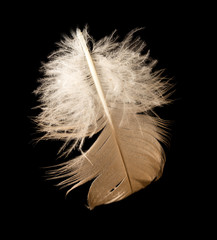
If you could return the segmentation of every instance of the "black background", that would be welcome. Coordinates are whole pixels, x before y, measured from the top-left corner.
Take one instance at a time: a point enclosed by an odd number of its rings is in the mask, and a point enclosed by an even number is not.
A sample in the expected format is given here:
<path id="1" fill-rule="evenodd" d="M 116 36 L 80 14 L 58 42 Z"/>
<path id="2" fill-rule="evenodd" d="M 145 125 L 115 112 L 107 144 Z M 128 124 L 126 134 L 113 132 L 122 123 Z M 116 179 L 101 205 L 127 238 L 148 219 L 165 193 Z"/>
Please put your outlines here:
<path id="1" fill-rule="evenodd" d="M 9 224 L 13 221 L 17 227 L 21 222 L 16 231 L 26 234 L 29 229 L 32 236 L 57 235 L 71 237 L 75 234 L 104 237 L 115 236 L 115 232 L 123 236 L 141 236 L 145 238 L 149 233 L 153 236 L 170 235 L 181 236 L 201 230 L 191 224 L 196 221 L 201 222 L 201 216 L 205 210 L 198 200 L 205 194 L 204 182 L 198 168 L 203 153 L 196 154 L 201 145 L 196 144 L 202 133 L 194 122 L 202 112 L 198 106 L 201 84 L 197 69 L 201 69 L 199 57 L 200 49 L 203 41 L 201 37 L 206 35 L 208 21 L 204 21 L 204 15 L 209 13 L 208 6 L 179 3 L 166 4 L 153 1 L 115 3 L 102 1 L 97 4 L 92 2 L 75 2 L 69 4 L 64 2 L 48 4 L 39 3 L 19 4 L 9 7 L 7 18 L 11 19 L 4 38 L 10 45 L 13 56 L 9 63 L 14 65 L 14 71 L 7 70 L 13 81 L 12 94 L 15 100 L 11 109 L 12 118 L 8 118 L 13 136 L 13 150 L 6 149 L 14 172 L 15 180 L 9 183 L 10 194 L 5 197 L 6 201 L 10 200 Z M 171 141 L 170 148 L 166 149 L 167 159 L 164 172 L 162 178 L 145 189 L 119 202 L 108 205 L 96 207 L 92 212 L 85 207 L 89 183 L 73 191 L 65 198 L 66 189 L 60 190 L 54 186 L 54 182 L 45 180 L 43 167 L 55 164 L 60 143 L 52 141 L 42 142 L 34 145 L 32 141 L 35 136 L 35 127 L 29 118 L 39 113 L 33 107 L 37 105 L 36 99 L 32 92 L 38 86 L 37 79 L 43 76 L 39 71 L 41 64 L 56 47 L 55 43 L 61 40 L 63 34 L 67 34 L 78 27 L 82 29 L 88 23 L 90 33 L 96 41 L 109 34 L 116 28 L 121 40 L 132 29 L 138 27 L 145 27 L 139 34 L 146 43 L 152 58 L 158 59 L 157 69 L 166 69 L 164 75 L 173 79 L 176 91 L 172 96 L 174 103 L 160 111 L 162 117 L 171 120 Z"/>

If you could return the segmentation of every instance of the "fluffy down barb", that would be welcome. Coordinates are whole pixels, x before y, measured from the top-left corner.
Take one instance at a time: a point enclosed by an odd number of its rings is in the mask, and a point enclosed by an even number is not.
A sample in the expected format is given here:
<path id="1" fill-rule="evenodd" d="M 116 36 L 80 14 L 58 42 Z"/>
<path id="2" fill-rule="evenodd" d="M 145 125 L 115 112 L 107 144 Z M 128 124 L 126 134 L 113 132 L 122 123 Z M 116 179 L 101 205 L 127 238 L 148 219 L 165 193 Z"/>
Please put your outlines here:
<path id="1" fill-rule="evenodd" d="M 64 142 L 63 148 L 69 144 L 69 148 L 65 149 L 65 153 L 70 153 L 72 149 L 78 146 L 82 152 L 81 156 L 66 162 L 59 168 L 51 172 L 54 178 L 66 177 L 60 184 L 66 186 L 71 186 L 70 190 L 90 180 L 94 179 L 91 185 L 88 196 L 88 202 L 90 209 L 98 205 L 105 204 L 120 200 L 143 188 L 161 175 L 164 163 L 164 154 L 160 142 L 165 142 L 165 130 L 162 128 L 165 124 L 163 120 L 147 113 L 154 112 L 154 108 L 168 103 L 168 91 L 172 86 L 160 77 L 160 72 L 153 73 L 152 69 L 156 62 L 149 59 L 149 53 L 142 55 L 145 44 L 138 38 L 133 40 L 133 35 L 136 30 L 130 32 L 122 42 L 118 42 L 113 33 L 112 35 L 96 42 L 90 37 L 86 27 L 82 32 L 78 29 L 59 43 L 59 49 L 49 56 L 49 61 L 43 65 L 44 78 L 40 80 L 40 85 L 35 92 L 39 97 L 41 112 L 36 118 L 39 130 L 44 133 L 43 139 L 58 139 Z M 82 148 L 85 137 L 91 137 L 100 131 L 102 132 L 94 143 L 85 153 Z"/>

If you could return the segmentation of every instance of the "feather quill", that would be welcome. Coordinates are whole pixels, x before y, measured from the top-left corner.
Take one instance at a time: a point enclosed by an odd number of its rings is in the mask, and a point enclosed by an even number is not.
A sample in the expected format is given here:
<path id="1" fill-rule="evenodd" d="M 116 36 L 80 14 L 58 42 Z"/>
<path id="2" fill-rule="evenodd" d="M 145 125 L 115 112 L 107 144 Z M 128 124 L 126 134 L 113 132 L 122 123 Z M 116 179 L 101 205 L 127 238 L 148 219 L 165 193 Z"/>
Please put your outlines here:
<path id="1" fill-rule="evenodd" d="M 88 205 L 91 210 L 98 205 L 111 203 L 122 199 L 145 187 L 154 180 L 161 176 L 165 160 L 164 152 L 160 142 L 166 142 L 165 122 L 154 113 L 154 108 L 168 103 L 169 90 L 171 86 L 169 82 L 160 77 L 160 72 L 152 72 L 152 68 L 157 63 L 149 58 L 149 51 L 146 55 L 141 53 L 146 45 L 139 38 L 133 39 L 134 30 L 129 33 L 122 42 L 118 42 L 113 34 L 96 42 L 90 37 L 86 28 L 81 32 L 78 28 L 70 37 L 66 36 L 59 44 L 59 49 L 49 56 L 49 61 L 41 66 L 45 76 L 40 80 L 41 84 L 34 92 L 39 96 L 41 112 L 36 118 L 39 130 L 44 133 L 42 139 L 57 139 L 65 141 L 60 151 L 67 155 L 76 147 L 80 149 L 81 155 L 62 164 L 56 169 L 49 171 L 54 178 L 64 178 L 59 185 L 70 186 L 69 191 L 93 179 L 88 194 Z M 90 137 L 99 132 L 100 133 L 97 139 L 87 151 L 82 150 L 85 138 Z"/>

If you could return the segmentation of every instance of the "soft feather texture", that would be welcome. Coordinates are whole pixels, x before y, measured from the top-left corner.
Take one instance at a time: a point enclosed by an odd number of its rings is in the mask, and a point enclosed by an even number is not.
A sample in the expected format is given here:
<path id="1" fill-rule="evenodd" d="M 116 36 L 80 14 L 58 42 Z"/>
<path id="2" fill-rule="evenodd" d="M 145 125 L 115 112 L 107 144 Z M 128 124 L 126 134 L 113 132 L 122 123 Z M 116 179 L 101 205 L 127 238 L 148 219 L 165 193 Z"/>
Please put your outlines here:
<path id="1" fill-rule="evenodd" d="M 65 141 L 61 150 L 68 155 L 76 146 L 80 149 L 81 155 L 62 164 L 57 169 L 49 171 L 54 178 L 65 178 L 59 185 L 70 186 L 69 191 L 93 179 L 88 194 L 88 205 L 91 210 L 97 205 L 106 204 L 120 200 L 145 187 L 154 180 L 161 176 L 165 160 L 163 148 L 159 142 L 165 142 L 165 122 L 154 114 L 154 108 L 168 103 L 168 91 L 171 86 L 169 82 L 160 77 L 160 72 L 153 73 L 152 69 L 156 62 L 149 58 L 149 53 L 142 55 L 145 45 L 139 38 L 133 39 L 133 35 L 137 30 L 131 31 L 121 43 L 114 37 L 115 33 L 96 42 L 90 37 L 86 27 L 82 33 L 79 29 L 63 39 L 59 44 L 59 49 L 49 56 L 49 61 L 43 65 L 44 78 L 40 80 L 41 84 L 35 92 L 39 96 L 41 112 L 36 118 L 39 130 L 44 133 L 42 139 L 57 139 Z M 82 149 L 85 138 L 90 137 L 101 131 L 97 139 L 85 153 Z M 92 69 L 97 75 L 102 93 L 101 97 L 92 73 L 87 54 L 89 55 L 93 64 Z M 88 47 L 87 53 L 84 44 Z"/>

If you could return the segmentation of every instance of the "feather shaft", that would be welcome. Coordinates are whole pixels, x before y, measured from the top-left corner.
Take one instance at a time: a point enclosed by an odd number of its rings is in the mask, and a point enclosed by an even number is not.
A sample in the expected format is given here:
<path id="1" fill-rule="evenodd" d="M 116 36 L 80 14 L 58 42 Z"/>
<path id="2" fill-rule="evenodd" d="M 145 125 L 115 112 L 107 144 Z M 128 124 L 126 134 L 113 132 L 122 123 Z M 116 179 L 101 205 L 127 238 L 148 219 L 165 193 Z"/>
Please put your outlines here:
<path id="1" fill-rule="evenodd" d="M 79 28 L 78 30 L 77 28 L 77 36 L 79 40 L 85 55 L 88 65 L 90 72 L 92 77 L 98 94 L 104 110 L 109 122 L 110 126 L 111 126 L 112 134 L 114 137 L 114 139 L 118 148 L 118 150 L 122 160 L 122 163 L 126 172 L 126 173 L 130 188 L 130 191 L 133 192 L 133 190 L 131 182 L 127 168 L 120 145 L 116 132 L 114 124 L 111 116 L 109 110 L 101 84 L 92 58 L 89 51 L 82 33 Z"/>

